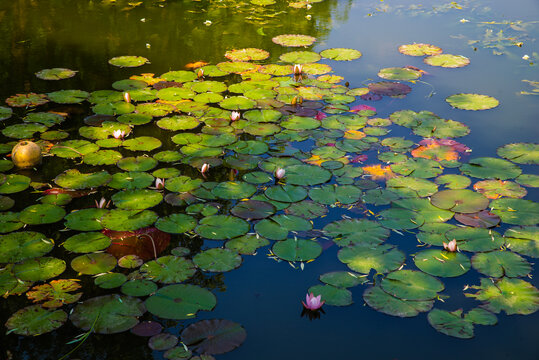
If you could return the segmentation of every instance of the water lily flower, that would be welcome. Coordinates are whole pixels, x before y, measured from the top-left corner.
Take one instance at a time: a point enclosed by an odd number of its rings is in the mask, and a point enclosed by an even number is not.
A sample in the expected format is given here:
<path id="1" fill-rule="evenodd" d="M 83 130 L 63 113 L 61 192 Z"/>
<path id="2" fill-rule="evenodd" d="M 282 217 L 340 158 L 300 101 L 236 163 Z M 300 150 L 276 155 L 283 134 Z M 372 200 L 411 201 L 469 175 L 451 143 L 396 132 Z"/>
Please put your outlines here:
<path id="1" fill-rule="evenodd" d="M 230 118 L 233 122 L 234 121 L 238 120 L 241 116 L 241 114 L 240 113 L 236 111 L 232 111 L 231 116 L 230 114 Z"/>
<path id="2" fill-rule="evenodd" d="M 201 168 L 201 172 L 203 175 L 207 172 L 208 172 L 210 168 L 210 164 L 204 163 Z"/>
<path id="3" fill-rule="evenodd" d="M 119 130 L 114 130 L 113 133 L 113 137 L 117 139 L 123 138 L 121 139 L 123 139 L 125 135 L 126 134 L 124 130 L 121 130 L 117 129 Z"/>
<path id="4" fill-rule="evenodd" d="M 457 243 L 456 239 L 454 239 L 447 243 L 443 242 L 444 251 L 445 250 L 451 252 L 455 252 L 458 250 Z"/>
<path id="5" fill-rule="evenodd" d="M 522 56 L 522 59 L 525 60 L 529 60 L 530 56 L 526 54 L 527 55 Z"/>
<path id="6" fill-rule="evenodd" d="M 129 93 L 128 92 L 124 92 L 123 95 L 124 100 L 126 103 L 130 103 L 131 102 L 131 98 Z"/>
<path id="7" fill-rule="evenodd" d="M 328 116 L 324 113 L 320 111 L 318 111 L 316 117 L 315 115 L 315 119 L 320 121 L 321 120 L 322 120 Z"/>
<path id="8" fill-rule="evenodd" d="M 204 76 L 204 71 L 203 69 L 199 69 L 197 73 L 197 77 L 198 79 L 202 79 Z"/>
<path id="9" fill-rule="evenodd" d="M 352 107 L 350 110 L 350 112 L 359 112 L 365 110 L 372 111 L 376 112 L 376 108 L 366 105 L 359 105 Z"/>
<path id="10" fill-rule="evenodd" d="M 294 64 L 293 71 L 295 75 L 299 75 L 302 74 L 302 70 L 303 68 L 301 64 Z"/>
<path id="11" fill-rule="evenodd" d="M 213 23 L 209 20 L 205 20 L 207 21 L 204 21 L 204 25 L 209 26 Z"/>
<path id="12" fill-rule="evenodd" d="M 96 208 L 107 208 L 109 206 L 110 202 L 110 200 L 107 202 L 105 198 L 103 196 L 98 203 L 97 199 L 96 201 L 95 199 Z"/>
<path id="13" fill-rule="evenodd" d="M 304 302 L 302 301 L 303 306 L 307 309 L 312 310 L 310 311 L 315 311 L 321 308 L 325 301 L 321 301 L 321 295 L 319 295 L 315 297 L 312 292 L 311 293 L 306 295 L 306 301 Z"/>
<path id="14" fill-rule="evenodd" d="M 165 184 L 164 179 L 158 178 L 156 178 L 155 183 L 155 188 L 159 190 L 159 189 L 163 189 Z"/>
<path id="15" fill-rule="evenodd" d="M 282 179 L 285 175 L 285 170 L 281 168 L 278 168 L 275 172 L 275 177 L 278 179 Z"/>
<path id="16" fill-rule="evenodd" d="M 461 23 L 466 23 L 470 21 L 471 20 L 468 20 L 464 18 L 463 18 L 459 20 Z"/>

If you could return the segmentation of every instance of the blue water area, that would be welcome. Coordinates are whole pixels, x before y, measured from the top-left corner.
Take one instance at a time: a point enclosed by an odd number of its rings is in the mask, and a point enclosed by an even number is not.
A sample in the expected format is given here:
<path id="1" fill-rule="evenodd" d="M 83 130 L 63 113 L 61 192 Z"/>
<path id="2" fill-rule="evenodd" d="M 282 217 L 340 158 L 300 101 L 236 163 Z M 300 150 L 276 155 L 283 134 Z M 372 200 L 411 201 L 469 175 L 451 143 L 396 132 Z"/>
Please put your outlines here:
<path id="1" fill-rule="evenodd" d="M 470 127 L 470 134 L 457 140 L 473 149 L 462 161 L 475 157 L 496 156 L 497 147 L 514 142 L 538 142 L 539 95 L 530 82 L 539 81 L 539 2 L 535 0 L 426 1 L 392 0 L 377 1 L 327 0 L 312 4 L 312 9 L 291 9 L 286 0 L 262 10 L 248 7 L 250 1 L 145 1 L 138 5 L 124 1 L 46 1 L 14 0 L 0 2 L 0 100 L 21 92 L 46 92 L 67 88 L 91 91 L 110 88 L 112 82 L 140 73 L 160 74 L 172 70 L 180 70 L 188 63 L 202 60 L 213 64 L 225 60 L 223 53 L 234 48 L 254 47 L 271 51 L 270 63 L 289 50 L 273 43 L 271 37 L 280 34 L 307 34 L 318 38 L 311 51 L 340 47 L 361 50 L 362 58 L 348 62 L 319 61 L 332 66 L 335 75 L 342 75 L 352 89 L 380 79 L 376 75 L 381 68 L 413 66 L 427 71 L 404 99 L 385 97 L 379 101 L 357 101 L 354 105 L 364 104 L 377 108 L 377 117 L 385 118 L 397 110 L 431 111 L 443 118 L 459 121 Z M 203 274 L 196 280 L 211 289 L 217 298 L 217 305 L 212 312 L 199 312 L 195 320 L 183 321 L 159 320 L 168 332 L 177 335 L 188 325 L 201 319 L 227 319 L 240 323 L 247 331 L 247 341 L 231 352 L 214 357 L 219 360 L 274 359 L 369 359 L 400 360 L 443 359 L 535 360 L 539 358 L 539 312 L 528 316 L 499 314 L 496 326 L 475 326 L 475 338 L 467 340 L 458 339 L 436 332 L 427 321 L 427 312 L 412 318 L 397 318 L 377 312 L 364 303 L 362 295 L 368 285 L 361 285 L 351 288 L 353 304 L 345 307 L 325 306 L 319 320 L 302 316 L 302 301 L 309 287 L 320 284 L 319 276 L 327 272 L 350 270 L 337 259 L 338 246 L 326 240 L 322 255 L 302 268 L 298 263 L 279 262 L 269 256 L 269 247 L 260 248 L 255 256 L 244 256 L 241 268 L 222 274 Z M 56 360 L 75 346 L 66 344 L 81 331 L 69 323 L 55 332 L 31 338 L 20 337 L 0 331 L 0 359 Z M 164 359 L 162 351 L 150 351 L 144 338 L 125 333 L 117 335 L 91 335 L 70 358 L 75 359 Z M 480 303 L 463 295 L 465 285 L 479 285 L 480 274 L 473 269 L 463 276 L 443 279 L 446 298 L 435 302 L 435 308 L 451 311 L 476 307 Z M 398 52 L 399 45 L 425 43 L 440 46 L 445 53 L 467 56 L 471 64 L 462 68 L 433 67 L 423 63 L 423 57 L 406 56 Z M 466 111 L 450 107 L 445 98 L 460 92 L 490 95 L 500 101 L 499 107 L 484 111 Z M 413 254 L 421 250 L 414 233 L 392 233 L 387 242 L 396 245 L 407 254 L 405 269 L 415 269 Z M 33 73 L 49 67 L 63 67 L 79 70 L 79 75 L 60 84 L 42 82 Z M 112 57 L 126 54 L 146 56 L 152 62 L 139 69 L 112 69 L 106 62 Z M 23 296 L 0 299 L 0 323 L 4 323 L 11 314 L 27 303 Z M 313 221 L 316 230 L 344 216 L 363 217 L 367 215 L 334 207 L 327 216 Z M 403 127 L 392 127 L 391 136 L 403 136 L 416 142 L 422 139 Z M 308 151 L 314 142 L 306 141 L 288 146 Z M 539 174 L 535 165 L 519 165 L 526 174 Z M 538 201 L 538 189 L 529 187 L 526 199 Z M 536 268 L 525 280 L 538 287 Z M 377 151 L 370 151 L 365 165 L 376 163 Z M 222 246 L 222 242 L 206 240 L 202 248 Z M 375 213 L 388 206 L 368 207 Z M 501 235 L 510 225 L 495 228 Z M 369 282 L 382 278 L 370 273 Z"/>

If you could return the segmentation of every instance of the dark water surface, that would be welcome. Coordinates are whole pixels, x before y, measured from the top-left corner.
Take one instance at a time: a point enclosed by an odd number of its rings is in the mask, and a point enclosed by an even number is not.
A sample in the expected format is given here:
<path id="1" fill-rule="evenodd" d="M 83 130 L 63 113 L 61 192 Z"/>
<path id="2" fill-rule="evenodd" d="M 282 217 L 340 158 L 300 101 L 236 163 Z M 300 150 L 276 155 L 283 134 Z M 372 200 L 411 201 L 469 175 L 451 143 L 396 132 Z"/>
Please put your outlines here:
<path id="1" fill-rule="evenodd" d="M 182 70 L 185 64 L 201 60 L 214 64 L 225 60 L 223 53 L 234 48 L 255 47 L 271 51 L 270 63 L 289 50 L 271 42 L 273 36 L 281 34 L 307 34 L 317 38 L 313 52 L 335 47 L 355 48 L 364 54 L 352 62 L 326 62 L 353 87 L 360 87 L 376 78 L 380 68 L 411 65 L 429 71 L 405 99 L 386 98 L 377 102 L 360 102 L 377 108 L 379 118 L 403 109 L 432 111 L 443 118 L 461 121 L 471 128 L 470 134 L 457 140 L 473 148 L 472 156 L 495 156 L 497 147 L 512 142 L 537 142 L 539 107 L 538 96 L 519 94 L 532 89 L 524 80 L 539 81 L 538 29 L 539 7 L 537 0 L 501 1 L 463 1 L 458 4 L 440 1 L 347 1 L 327 0 L 314 4 L 310 10 L 288 8 L 283 0 L 263 11 L 245 1 L 145 1 L 135 8 L 124 1 L 0 0 L 0 101 L 16 93 L 34 92 L 43 93 L 62 89 L 107 90 L 112 82 L 140 73 L 161 74 L 170 70 Z M 243 325 L 248 337 L 241 347 L 227 354 L 217 355 L 216 359 L 439 359 L 506 359 L 533 360 L 539 358 L 539 314 L 506 316 L 499 314 L 497 326 L 475 326 L 475 339 L 461 340 L 438 333 L 428 324 L 426 312 L 408 320 L 387 316 L 365 306 L 362 297 L 365 286 L 351 288 L 354 304 L 347 307 L 326 307 L 321 319 L 310 321 L 301 315 L 301 300 L 310 286 L 319 284 L 318 276 L 326 272 L 349 269 L 336 258 L 338 246 L 331 246 L 315 261 L 306 265 L 303 271 L 267 258 L 265 247 L 255 256 L 245 256 L 241 268 L 199 280 L 217 295 L 218 304 L 212 312 L 199 312 L 197 319 L 228 318 Z M 56 332 L 31 338 L 6 335 L 0 328 L 0 359 L 7 359 L 6 350 L 16 359 L 58 359 L 75 345 L 65 344 L 81 331 L 68 323 Z M 146 340 L 127 333 L 117 335 L 92 335 L 71 358 L 90 359 L 162 359 L 163 353 L 149 350 Z M 415 43 L 437 44 L 447 53 L 463 55 L 471 60 L 470 66 L 458 69 L 437 68 L 423 64 L 422 59 L 403 55 L 397 51 L 398 45 Z M 473 269 L 463 277 L 443 279 L 449 299 L 444 303 L 437 301 L 434 307 L 452 311 L 461 307 L 468 310 L 477 305 L 476 301 L 464 297 L 462 290 L 465 284 L 478 285 L 479 274 Z M 445 101 L 445 97 L 460 92 L 486 94 L 498 98 L 501 106 L 487 111 L 465 111 L 451 108 Z M 73 79 L 47 83 L 36 78 L 34 72 L 51 67 L 65 67 L 80 71 Z M 111 67 L 106 61 L 113 57 L 127 54 L 146 56 L 152 63 L 139 68 L 125 69 Z M 416 236 L 392 234 L 388 240 L 410 255 L 416 252 Z M 0 300 L 0 324 L 21 307 L 25 298 Z M 162 321 L 168 332 L 177 334 L 192 321 Z M 336 210 L 314 224 L 317 229 L 338 218 L 345 212 Z M 514 39 L 488 43 L 484 41 L 490 32 Z M 399 128 L 391 134 L 419 141 L 408 129 Z M 537 189 L 528 188 L 527 199 L 538 200 Z M 538 173 L 535 167 L 521 165 L 525 173 Z M 535 269 L 530 282 L 538 287 Z M 407 256 L 408 269 L 414 267 L 412 257 Z M 521 40 L 522 47 L 510 45 Z"/>

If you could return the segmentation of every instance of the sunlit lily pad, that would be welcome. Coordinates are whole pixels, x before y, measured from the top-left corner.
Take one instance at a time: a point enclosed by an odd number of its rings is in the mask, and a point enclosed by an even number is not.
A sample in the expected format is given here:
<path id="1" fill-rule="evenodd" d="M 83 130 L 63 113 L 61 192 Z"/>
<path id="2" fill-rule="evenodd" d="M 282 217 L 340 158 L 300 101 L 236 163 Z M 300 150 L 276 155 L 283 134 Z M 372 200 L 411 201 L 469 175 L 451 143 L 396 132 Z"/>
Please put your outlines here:
<path id="1" fill-rule="evenodd" d="M 399 46 L 398 51 L 403 54 L 413 56 L 436 55 L 441 54 L 443 50 L 439 47 L 434 45 L 421 43 L 416 43 L 412 44 L 408 44 Z"/>
<path id="2" fill-rule="evenodd" d="M 448 241 L 455 239 L 457 241 L 457 245 L 461 250 L 474 252 L 495 250 L 504 245 L 504 240 L 497 231 L 479 228 L 462 227 L 448 231 L 445 235 Z"/>
<path id="3" fill-rule="evenodd" d="M 445 185 L 449 189 L 464 189 L 468 187 L 471 183 L 471 181 L 468 177 L 460 175 L 452 174 L 445 174 L 447 175 L 442 175 L 436 178 L 435 182 L 440 185 Z"/>
<path id="4" fill-rule="evenodd" d="M 10 174 L 5 177 L 5 181 L 0 185 L 0 194 L 11 194 L 20 192 L 27 189 L 29 187 L 31 180 L 30 178 L 23 175 L 14 174 Z"/>
<path id="5" fill-rule="evenodd" d="M 207 216 L 201 220 L 195 230 L 199 235 L 205 238 L 215 240 L 222 240 L 234 238 L 246 234 L 249 229 L 249 224 L 244 220 L 233 216 L 219 215 Z"/>
<path id="6" fill-rule="evenodd" d="M 293 34 L 287 34 L 285 35 L 279 35 L 272 38 L 273 42 L 279 45 L 287 47 L 306 47 L 312 45 L 316 40 L 316 38 L 309 36 L 305 35 Z"/>
<path id="7" fill-rule="evenodd" d="M 389 80 L 397 80 L 408 81 L 415 80 L 421 77 L 421 72 L 411 69 L 402 67 L 392 67 L 390 68 L 383 68 L 378 72 L 378 76 L 384 79 Z"/>
<path id="8" fill-rule="evenodd" d="M 101 219 L 101 224 L 104 228 L 117 231 L 131 231 L 152 225 L 157 220 L 158 216 L 155 212 L 148 210 L 131 210 L 115 209 L 107 212 Z"/>
<path id="9" fill-rule="evenodd" d="M 92 107 L 92 111 L 96 114 L 103 115 L 108 115 L 112 116 L 132 113 L 135 109 L 135 105 L 122 101 L 115 102 L 99 103 Z"/>
<path id="10" fill-rule="evenodd" d="M 433 66 L 437 66 L 449 68 L 454 68 L 463 67 L 469 64 L 470 60 L 466 57 L 461 55 L 443 54 L 437 54 L 439 55 L 434 55 L 426 57 L 423 61 L 427 64 Z"/>
<path id="11" fill-rule="evenodd" d="M 380 218 L 378 219 L 383 226 L 391 229 L 404 230 L 417 228 L 423 224 L 425 220 L 421 213 L 410 210 L 405 209 L 393 208 L 392 208 L 381 211 L 379 214 Z"/>
<path id="12" fill-rule="evenodd" d="M 170 255 L 165 255 L 167 256 L 160 257 L 155 260 L 147 262 L 140 267 L 141 274 L 147 279 L 164 284 L 179 283 L 191 278 L 196 272 L 195 266 L 191 260 L 181 257 Z"/>
<path id="13" fill-rule="evenodd" d="M 147 63 L 149 63 L 149 60 L 141 56 L 117 56 L 119 57 L 114 57 L 109 60 L 109 64 L 119 67 L 136 67 L 141 66 Z"/>
<path id="14" fill-rule="evenodd" d="M 243 96 L 231 96 L 221 101 L 219 104 L 222 108 L 229 110 L 245 110 L 254 108 L 256 105 L 255 101 Z"/>
<path id="15" fill-rule="evenodd" d="M 23 118 L 23 122 L 34 123 L 40 123 L 48 127 L 51 127 L 64 121 L 64 117 L 58 114 L 47 112 L 33 112 L 35 113 L 30 113 Z"/>
<path id="16" fill-rule="evenodd" d="M 107 236 L 99 232 L 82 232 L 84 233 L 79 233 L 70 237 L 63 243 L 63 247 L 67 250 L 71 252 L 80 253 L 89 253 L 106 249 L 111 243 L 111 239 Z"/>
<path id="17" fill-rule="evenodd" d="M 94 173 L 80 173 L 80 171 L 76 169 L 70 169 L 58 175 L 54 180 L 56 184 L 62 187 L 70 189 L 80 189 L 95 188 L 106 184 L 111 181 L 112 177 L 107 171 L 102 171 Z"/>
<path id="18" fill-rule="evenodd" d="M 364 283 L 368 281 L 365 276 L 364 276 L 347 271 L 334 271 L 336 272 L 331 272 L 320 275 L 320 281 L 326 284 L 331 285 L 336 287 L 345 288 L 353 287 Z"/>
<path id="19" fill-rule="evenodd" d="M 320 52 L 321 56 L 328 59 L 340 61 L 349 61 L 357 59 L 361 57 L 362 53 L 358 50 L 346 48 L 334 48 L 330 49 L 327 49 Z"/>
<path id="20" fill-rule="evenodd" d="M 458 310 L 451 312 L 438 309 L 434 309 L 428 313 L 428 320 L 432 327 L 443 334 L 462 339 L 468 339 L 474 337 L 473 328 L 474 330 L 473 323 L 462 317 L 462 310 Z"/>
<path id="21" fill-rule="evenodd" d="M 479 253 L 472 257 L 472 264 L 474 269 L 487 276 L 499 278 L 503 276 L 512 277 L 523 277 L 529 274 L 531 270 L 531 265 L 522 257 L 510 251 L 491 251 L 493 252 Z"/>
<path id="22" fill-rule="evenodd" d="M 436 184 L 428 180 L 420 178 L 410 177 L 394 177 L 387 180 L 386 184 L 388 189 L 396 193 L 402 197 L 424 197 L 429 196 L 435 194 L 438 188 Z"/>
<path id="23" fill-rule="evenodd" d="M 147 173 L 143 172 L 131 172 L 121 172 L 117 173 L 112 176 L 112 180 L 106 186 L 116 189 L 123 189 L 127 190 L 138 189 L 146 188 L 152 184 L 154 180 L 153 176 Z"/>
<path id="24" fill-rule="evenodd" d="M 241 254 L 250 255 L 255 255 L 258 248 L 268 245 L 270 243 L 267 239 L 257 235 L 251 234 L 246 234 L 246 235 L 231 239 L 225 243 L 225 247 Z"/>
<path id="25" fill-rule="evenodd" d="M 67 212 L 61 207 L 56 205 L 48 204 L 35 204 L 27 207 L 21 211 L 18 219 L 26 224 L 33 225 L 49 224 L 57 222 L 63 219 Z"/>
<path id="26" fill-rule="evenodd" d="M 62 104 L 73 104 L 80 103 L 86 100 L 90 95 L 88 92 L 81 90 L 61 90 L 53 92 L 46 94 L 51 101 Z"/>
<path id="27" fill-rule="evenodd" d="M 328 211 L 327 207 L 323 205 L 313 201 L 307 200 L 302 201 L 291 204 L 286 210 L 286 213 L 289 214 L 302 217 L 308 219 L 313 219 L 319 217 L 324 216 Z"/>
<path id="28" fill-rule="evenodd" d="M 61 158 L 74 158 L 81 157 L 85 155 L 99 150 L 99 146 L 86 140 L 67 140 L 60 143 L 54 146 L 50 149 L 50 153 Z"/>
<path id="29" fill-rule="evenodd" d="M 363 297 L 367 305 L 378 311 L 388 315 L 403 317 L 412 317 L 416 316 L 421 312 L 429 311 L 432 307 L 434 302 L 433 300 L 421 301 L 408 301 L 402 300 L 391 295 L 382 290 L 379 286 L 374 286 L 365 290 Z"/>
<path id="30" fill-rule="evenodd" d="M 248 219 L 262 219 L 270 216 L 274 214 L 276 210 L 274 205 L 268 202 L 254 200 L 245 201 L 239 202 L 236 206 L 231 209 L 231 213 L 236 216 L 241 218 Z"/>
<path id="31" fill-rule="evenodd" d="M 178 320 L 194 318 L 199 310 L 211 311 L 216 306 L 216 297 L 209 291 L 203 288 L 193 285 L 175 284 L 166 286 L 160 289 L 146 300 L 145 304 L 149 312 L 161 318 Z"/>
<path id="32" fill-rule="evenodd" d="M 27 297 L 35 303 L 38 302 L 45 301 L 41 305 L 46 308 L 57 308 L 67 304 L 73 303 L 79 300 L 82 295 L 82 292 L 71 294 L 70 292 L 75 291 L 81 288 L 81 286 L 78 282 L 78 280 L 68 279 L 51 280 L 50 283 L 36 286 L 26 293 Z"/>
<path id="33" fill-rule="evenodd" d="M 389 294 L 403 300 L 431 300 L 436 298 L 438 293 L 445 288 L 444 284 L 436 278 L 432 276 L 419 271 L 411 270 L 400 270 L 388 273 L 381 283 L 381 288 Z"/>
<path id="34" fill-rule="evenodd" d="M 434 119 L 427 119 L 420 121 L 420 123 L 412 127 L 414 134 L 427 138 L 433 137 L 438 138 L 448 138 L 461 137 L 467 135 L 470 131 L 469 127 L 462 123 L 457 121 L 433 118 Z"/>
<path id="35" fill-rule="evenodd" d="M 141 210 L 153 207 L 159 204 L 163 200 L 163 195 L 159 192 L 154 190 L 144 189 L 138 189 L 134 190 L 126 190 L 118 192 L 111 197 L 111 199 L 116 207 L 121 209 L 132 210 Z"/>
<path id="36" fill-rule="evenodd" d="M 117 151 L 113 150 L 99 150 L 94 152 L 89 153 L 83 156 L 83 162 L 89 165 L 112 165 L 118 162 L 122 157 L 121 153 Z"/>
<path id="37" fill-rule="evenodd" d="M 246 340 L 246 330 L 239 324 L 229 320 L 219 319 L 213 319 L 211 320 L 203 320 L 190 325 L 183 330 L 181 334 L 182 343 L 201 354 L 221 354 L 231 351 L 241 345 Z M 206 359 L 211 360 L 213 357 L 206 355 L 201 355 Z"/>
<path id="38" fill-rule="evenodd" d="M 2 212 L 4 213 L 0 213 L 0 233 L 9 233 L 17 230 L 24 226 L 23 222 L 19 221 L 19 213 L 11 212 Z"/>
<path id="39" fill-rule="evenodd" d="M 458 109 L 469 110 L 484 110 L 493 108 L 499 105 L 499 101 L 493 97 L 485 95 L 461 93 L 452 95 L 446 98 L 446 101 L 453 107 Z"/>
<path id="40" fill-rule="evenodd" d="M 516 225 L 536 225 L 539 221 L 539 203 L 528 200 L 518 199 L 504 198 L 493 200 L 490 205 L 491 212 L 499 216 L 503 222 Z"/>
<path id="41" fill-rule="evenodd" d="M 474 184 L 473 189 L 481 193 L 490 199 L 496 199 L 502 197 L 520 198 L 524 197 L 527 193 L 526 189 L 522 187 L 516 183 L 509 181 L 496 180 L 492 179 L 493 180 L 488 180 L 480 181 Z"/>
<path id="42" fill-rule="evenodd" d="M 85 254 L 74 258 L 71 262 L 71 267 L 77 272 L 82 274 L 93 275 L 104 273 L 108 272 L 116 267 L 117 263 L 116 259 L 113 255 L 106 253 L 92 253 L 90 254 Z"/>
<path id="43" fill-rule="evenodd" d="M 66 268 L 66 264 L 64 260 L 52 257 L 41 257 L 36 259 L 29 259 L 17 264 L 13 266 L 13 274 L 19 279 L 23 281 L 44 281 L 62 274 Z"/>
<path id="44" fill-rule="evenodd" d="M 466 255 L 458 252 L 448 252 L 443 250 L 429 249 L 420 252 L 415 255 L 414 260 L 415 265 L 421 270 L 430 275 L 442 277 L 456 277 L 465 274 L 470 269 L 471 265 L 470 261 Z"/>
<path id="45" fill-rule="evenodd" d="M 65 224 L 66 227 L 73 230 L 86 231 L 91 231 L 100 230 L 103 228 L 100 221 L 101 217 L 106 214 L 110 210 L 98 208 L 89 208 L 87 209 L 83 209 L 71 212 L 65 216 L 66 223 Z"/>
<path id="46" fill-rule="evenodd" d="M 483 195 L 467 189 L 460 189 L 456 190 L 442 190 L 431 196 L 431 203 L 436 207 L 462 213 L 474 213 L 484 209 L 489 205 L 489 200 Z"/>
<path id="47" fill-rule="evenodd" d="M 161 147 L 162 143 L 159 139 L 153 137 L 147 136 L 142 136 L 126 140 L 121 144 L 127 149 L 133 151 L 145 151 L 149 152 L 158 148 Z"/>
<path id="48" fill-rule="evenodd" d="M 32 138 L 34 134 L 38 132 L 41 133 L 45 132 L 47 130 L 47 126 L 37 123 L 26 123 L 22 124 L 16 124 L 5 127 L 2 131 L 2 134 L 7 137 L 17 139 L 23 139 Z"/>
<path id="49" fill-rule="evenodd" d="M 404 161 L 395 164 L 391 164 L 391 170 L 396 173 L 403 175 L 416 177 L 419 178 L 429 178 L 434 177 L 442 173 L 443 171 L 438 162 L 432 160 L 420 158 L 414 159 L 408 159 Z"/>
<path id="50" fill-rule="evenodd" d="M 505 145 L 497 149 L 497 154 L 504 158 L 520 164 L 539 164 L 539 144 L 531 143 L 514 143 Z"/>
<path id="51" fill-rule="evenodd" d="M 536 312 L 539 308 L 539 291 L 532 284 L 520 279 L 514 279 L 503 277 L 493 282 L 490 278 L 481 278 L 481 286 L 471 286 L 471 288 L 478 291 L 473 294 L 465 293 L 465 296 L 474 298 L 483 302 L 482 307 L 492 312 L 497 313 L 505 311 L 507 315 L 519 314 L 526 315 Z"/>
<path id="52" fill-rule="evenodd" d="M 12 107 L 33 107 L 37 106 L 42 105 L 48 102 L 47 95 L 44 94 L 29 93 L 25 94 L 19 94 L 11 96 L 5 100 L 7 104 Z"/>
<path id="53" fill-rule="evenodd" d="M 14 313 L 6 322 L 6 327 L 12 332 L 18 335 L 31 336 L 35 336 L 50 332 L 55 330 L 62 326 L 67 320 L 67 314 L 62 310 L 49 310 L 45 309 L 39 305 L 32 305 L 21 309 Z"/>
<path id="54" fill-rule="evenodd" d="M 54 246 L 52 239 L 49 239 L 44 235 L 42 233 L 30 231 L 24 231 L 22 232 L 16 232 L 0 236 L 0 247 L 2 251 L 0 254 L 0 263 L 14 263 L 33 258 L 41 257 L 51 251 Z"/>
<path id="55" fill-rule="evenodd" d="M 278 58 L 282 61 L 294 64 L 298 64 L 313 63 L 318 61 L 322 58 L 318 53 L 310 51 L 295 51 L 291 52 L 285 53 Z"/>
<path id="56" fill-rule="evenodd" d="M 516 252 L 523 255 L 528 256 L 535 258 L 539 258 L 539 227 L 528 226 L 526 227 L 516 227 L 510 228 L 505 232 L 504 236 L 506 239 L 506 243 L 507 247 Z"/>
<path id="57" fill-rule="evenodd" d="M 333 306 L 347 306 L 353 304 L 352 298 L 352 294 L 349 290 L 331 285 L 328 284 L 324 285 L 316 285 L 309 288 L 308 291 L 309 295 L 311 293 L 315 296 L 321 295 L 321 300 L 325 302 L 326 305 Z"/>
<path id="58" fill-rule="evenodd" d="M 93 283 L 103 289 L 111 289 L 119 287 L 127 281 L 127 276 L 121 273 L 106 273 L 101 275 L 97 275 Z"/>
<path id="59" fill-rule="evenodd" d="M 230 50 L 225 53 L 225 57 L 233 61 L 252 61 L 250 60 L 257 61 L 264 60 L 269 57 L 269 52 L 261 49 L 251 48 L 246 48 L 242 49 L 238 49 Z"/>
<path id="60" fill-rule="evenodd" d="M 300 186 L 290 185 L 276 185 L 270 187 L 265 191 L 265 195 L 269 198 L 276 201 L 283 202 L 292 203 L 300 201 L 307 197 L 307 192 L 304 188 Z"/>
<path id="61" fill-rule="evenodd" d="M 290 239 L 282 241 L 277 242 L 273 245 L 272 250 L 275 255 L 280 258 L 284 260 L 292 262 L 299 261 L 307 261 L 312 260 L 319 256 L 322 251 L 322 247 L 316 242 L 311 240 L 297 239 Z"/>
<path id="62" fill-rule="evenodd" d="M 378 245 L 382 243 L 388 236 L 389 238 L 390 231 L 374 221 L 363 219 L 346 219 L 332 222 L 325 226 L 323 229 L 325 233 L 334 238 L 333 241 L 340 246 L 346 246 L 352 244 Z"/>
<path id="63" fill-rule="evenodd" d="M 232 61 L 230 62 L 222 62 L 217 64 L 217 68 L 222 71 L 224 71 L 228 73 L 233 73 L 240 74 L 257 70 L 260 66 L 260 65 L 255 64 L 246 62 L 236 61 Z"/>
<path id="64" fill-rule="evenodd" d="M 136 172 L 140 172 L 147 171 L 152 169 L 156 166 L 158 162 L 156 159 L 146 156 L 138 156 L 136 157 L 129 157 L 121 159 L 117 162 L 117 166 L 121 169 L 127 171 Z"/>
<path id="65" fill-rule="evenodd" d="M 360 200 L 361 195 L 361 191 L 357 187 L 353 185 L 324 185 L 319 188 L 311 188 L 309 191 L 309 197 L 313 200 L 321 204 L 330 205 L 337 203 L 346 204 L 351 204 L 356 202 Z"/>
<path id="66" fill-rule="evenodd" d="M 372 268 L 378 273 L 386 273 L 397 269 L 405 262 L 405 254 L 392 245 L 381 244 L 381 245 L 371 247 L 358 245 L 341 248 L 338 253 L 338 259 L 345 264 L 352 270 L 364 274 L 369 274 Z"/>

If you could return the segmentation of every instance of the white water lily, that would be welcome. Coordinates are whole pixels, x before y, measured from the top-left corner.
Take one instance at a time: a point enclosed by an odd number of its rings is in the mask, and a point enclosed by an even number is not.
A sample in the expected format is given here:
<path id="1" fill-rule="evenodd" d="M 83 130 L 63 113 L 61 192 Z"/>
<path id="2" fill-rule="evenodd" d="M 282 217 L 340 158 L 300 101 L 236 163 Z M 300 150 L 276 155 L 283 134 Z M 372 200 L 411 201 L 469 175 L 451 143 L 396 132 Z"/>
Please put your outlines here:
<path id="1" fill-rule="evenodd" d="M 278 179 L 282 179 L 285 175 L 285 170 L 281 168 L 278 168 L 275 172 L 275 177 Z"/>
<path id="2" fill-rule="evenodd" d="M 298 75 L 302 73 L 302 70 L 303 68 L 301 64 L 294 64 L 293 71 L 295 75 Z"/>
<path id="3" fill-rule="evenodd" d="M 241 116 L 241 114 L 240 113 L 236 111 L 232 111 L 231 116 L 230 114 L 230 118 L 233 122 L 234 121 L 238 120 Z"/>
<path id="4" fill-rule="evenodd" d="M 121 130 L 117 129 L 119 130 L 114 130 L 113 133 L 113 137 L 117 139 L 124 138 L 125 134 L 126 134 L 124 130 Z"/>

